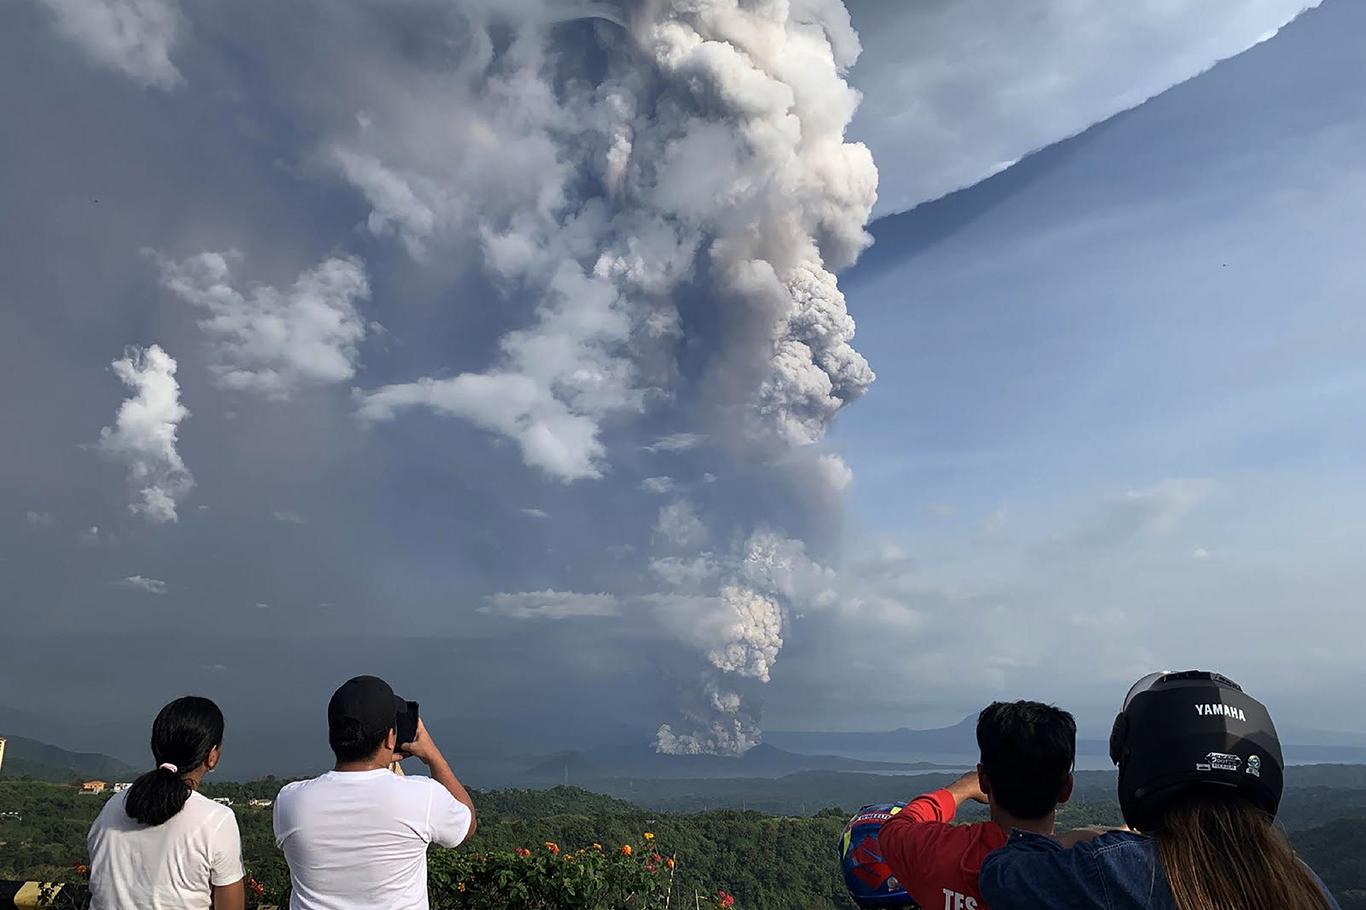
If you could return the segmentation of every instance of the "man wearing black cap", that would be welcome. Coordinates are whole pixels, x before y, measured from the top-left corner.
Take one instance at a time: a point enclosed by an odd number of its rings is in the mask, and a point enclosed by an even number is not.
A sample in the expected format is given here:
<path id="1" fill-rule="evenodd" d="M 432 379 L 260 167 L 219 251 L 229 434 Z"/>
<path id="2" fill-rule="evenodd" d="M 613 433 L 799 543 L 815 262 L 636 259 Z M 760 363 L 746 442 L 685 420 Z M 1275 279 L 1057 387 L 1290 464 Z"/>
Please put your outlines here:
<path id="1" fill-rule="evenodd" d="M 473 803 L 409 704 L 396 696 L 388 684 L 373 675 L 348 679 L 333 695 L 328 707 L 329 743 L 336 757 L 335 769 L 313 779 L 289 784 L 280 791 L 274 807 L 274 833 L 290 867 L 292 887 L 290 910 L 428 910 L 426 849 L 430 843 L 455 848 L 476 829 Z M 410 755 L 427 764 L 431 777 L 403 777 L 390 771 L 391 764 Z M 398 729 L 416 719 L 412 742 L 398 743 Z"/>

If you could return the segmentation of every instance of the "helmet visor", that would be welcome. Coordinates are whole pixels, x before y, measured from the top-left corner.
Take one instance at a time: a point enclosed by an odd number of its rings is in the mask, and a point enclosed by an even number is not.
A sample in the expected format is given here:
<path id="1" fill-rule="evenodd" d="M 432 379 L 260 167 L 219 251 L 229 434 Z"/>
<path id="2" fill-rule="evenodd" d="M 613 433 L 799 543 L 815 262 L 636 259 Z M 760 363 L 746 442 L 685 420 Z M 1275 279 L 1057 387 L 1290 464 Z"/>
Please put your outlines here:
<path id="1" fill-rule="evenodd" d="M 1133 684 L 1123 701 L 1122 710 L 1127 711 L 1136 696 L 1150 689 L 1159 681 L 1171 673 L 1173 671 L 1158 671 L 1146 675 Z"/>

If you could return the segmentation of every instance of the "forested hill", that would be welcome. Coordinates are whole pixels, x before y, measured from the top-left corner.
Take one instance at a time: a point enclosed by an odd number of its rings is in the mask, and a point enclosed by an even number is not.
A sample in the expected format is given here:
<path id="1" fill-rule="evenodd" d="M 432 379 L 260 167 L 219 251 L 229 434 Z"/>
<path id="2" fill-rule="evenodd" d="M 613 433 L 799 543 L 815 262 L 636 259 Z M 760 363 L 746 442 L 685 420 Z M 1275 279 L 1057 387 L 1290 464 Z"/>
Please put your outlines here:
<path id="1" fill-rule="evenodd" d="M 20 736 L 7 736 L 3 765 L 0 769 L 0 778 L 27 777 L 58 782 L 81 778 L 100 778 L 108 781 L 131 780 L 141 773 L 122 761 L 103 754 L 76 752 Z"/>

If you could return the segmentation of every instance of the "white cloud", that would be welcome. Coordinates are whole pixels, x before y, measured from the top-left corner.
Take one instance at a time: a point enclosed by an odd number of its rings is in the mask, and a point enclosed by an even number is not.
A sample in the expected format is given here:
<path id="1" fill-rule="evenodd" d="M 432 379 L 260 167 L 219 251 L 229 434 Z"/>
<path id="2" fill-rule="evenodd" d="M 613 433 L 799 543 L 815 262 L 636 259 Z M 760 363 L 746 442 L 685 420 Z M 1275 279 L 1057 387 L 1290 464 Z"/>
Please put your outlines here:
<path id="1" fill-rule="evenodd" d="M 144 86 L 170 90 L 184 81 L 169 55 L 186 27 L 177 0 L 40 0 L 53 15 L 58 32 L 78 47 L 95 63 L 121 73 Z"/>
<path id="2" fill-rule="evenodd" d="M 443 380 L 427 379 L 382 387 L 359 395 L 358 416 L 369 421 L 391 421 L 402 411 L 420 406 L 439 414 L 464 418 L 479 427 L 513 438 L 520 446 L 524 462 L 564 481 L 602 476 L 600 461 L 606 451 L 598 438 L 599 427 L 591 418 L 573 413 L 542 384 L 522 373 L 466 374 Z"/>
<path id="3" fill-rule="evenodd" d="M 1005 504 L 1001 504 L 977 523 L 977 532 L 980 537 L 991 539 L 998 538 L 1005 532 L 1009 522 L 1009 510 Z"/>
<path id="4" fill-rule="evenodd" d="M 1196 547 L 1191 554 L 1192 558 L 1198 560 L 1207 560 L 1210 556 L 1209 551 L 1204 547 Z"/>
<path id="5" fill-rule="evenodd" d="M 645 447 L 645 450 L 653 453 L 660 452 L 673 452 L 691 450 L 707 443 L 708 437 L 702 434 L 681 432 L 660 437 L 653 443 Z"/>
<path id="6" fill-rule="evenodd" d="M 684 550 L 695 550 L 706 544 L 708 533 L 695 508 L 691 502 L 680 499 L 663 506 L 659 511 L 655 527 L 655 535 L 661 542 L 673 548 Z"/>
<path id="7" fill-rule="evenodd" d="M 151 594 L 162 595 L 167 594 L 167 583 L 164 581 L 139 575 L 133 575 L 124 578 L 121 583 L 126 586 L 136 588 Z"/>
<path id="8" fill-rule="evenodd" d="M 56 520 L 52 514 L 44 511 L 28 510 L 25 514 L 26 521 L 30 526 L 47 528 L 55 526 Z"/>
<path id="9" fill-rule="evenodd" d="M 120 405 L 114 425 L 100 430 L 99 450 L 127 465 L 129 480 L 135 491 L 135 499 L 129 510 L 154 522 L 176 522 L 176 505 L 193 489 L 194 481 L 176 449 L 178 425 L 190 412 L 180 402 L 178 385 L 175 379 L 176 361 L 155 344 L 145 349 L 130 348 L 125 357 L 111 364 L 117 376 L 136 393 Z"/>
<path id="10" fill-rule="evenodd" d="M 523 508 L 519 510 L 525 516 L 541 520 L 549 518 L 549 513 L 543 510 L 535 508 Z"/>
<path id="11" fill-rule="evenodd" d="M 239 254 L 204 252 L 178 263 L 157 255 L 163 285 L 178 297 L 209 314 L 198 324 L 214 344 L 215 363 L 211 366 L 222 387 L 259 393 L 272 398 L 285 398 L 302 387 L 344 382 L 354 377 L 359 357 L 358 346 L 365 337 L 368 324 L 356 307 L 370 292 L 362 261 L 353 257 L 330 257 L 302 274 L 286 292 L 262 285 L 250 286 L 245 293 L 233 285 L 232 264 L 241 258 Z"/>
<path id="12" fill-rule="evenodd" d="M 616 595 L 603 593 L 591 594 L 548 590 L 511 593 L 497 593 L 486 598 L 486 606 L 480 608 L 481 612 L 493 613 L 515 619 L 524 620 L 540 619 L 547 620 L 560 620 L 572 618 L 616 616 L 620 613 L 621 605 Z"/>
<path id="13" fill-rule="evenodd" d="M 686 591 L 691 593 L 703 588 L 718 577 L 723 568 L 711 553 L 705 553 L 694 557 L 665 556 L 652 559 L 649 563 L 649 570 L 661 583 L 674 590 Z"/>
<path id="14" fill-rule="evenodd" d="M 296 511 L 289 510 L 285 511 L 275 511 L 271 514 L 274 520 L 285 523 L 289 523 L 302 525 L 307 523 L 305 518 Z"/>
<path id="15" fill-rule="evenodd" d="M 640 483 L 640 489 L 655 494 L 666 494 L 676 489 L 677 484 L 673 477 L 665 476 L 655 476 L 643 479 Z"/>
<path id="16" fill-rule="evenodd" d="M 849 132 L 869 145 L 881 171 L 877 214 L 900 211 L 974 183 L 1013 164 L 1025 154 L 1058 141 L 1141 102 L 1274 35 L 1281 26 L 1320 0 L 1243 0 L 1237 3 L 1211 3 L 1206 0 L 1129 0 L 1119 3 L 1076 3 L 1071 0 L 1028 0 L 1014 3 L 968 0 L 934 4 L 849 0 L 865 50 L 851 78 L 865 96 Z"/>

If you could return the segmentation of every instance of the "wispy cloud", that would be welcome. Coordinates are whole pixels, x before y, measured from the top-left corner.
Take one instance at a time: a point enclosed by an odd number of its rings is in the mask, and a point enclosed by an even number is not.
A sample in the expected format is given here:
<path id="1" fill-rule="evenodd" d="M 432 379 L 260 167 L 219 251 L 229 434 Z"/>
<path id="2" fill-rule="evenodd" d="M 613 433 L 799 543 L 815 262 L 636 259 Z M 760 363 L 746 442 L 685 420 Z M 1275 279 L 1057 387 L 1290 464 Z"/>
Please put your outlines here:
<path id="1" fill-rule="evenodd" d="M 79 48 L 95 63 L 121 73 L 144 86 L 168 90 L 183 84 L 183 77 L 169 56 L 185 28 L 177 0 L 40 0 L 53 14 L 57 31 Z"/>
<path id="2" fill-rule="evenodd" d="M 1178 478 L 1164 480 L 1144 488 L 1130 490 L 1103 503 L 1071 538 L 1071 543 L 1082 548 L 1108 548 L 1122 545 L 1142 537 L 1170 533 L 1214 488 L 1214 483 L 1207 479 Z"/>
<path id="3" fill-rule="evenodd" d="M 615 595 L 604 593 L 591 594 L 550 590 L 508 593 L 498 593 L 486 598 L 486 605 L 480 608 L 481 612 L 496 614 L 519 620 L 541 619 L 548 620 L 561 620 L 570 618 L 615 616 L 620 613 L 621 603 Z"/>
<path id="4" fill-rule="evenodd" d="M 163 595 L 167 593 L 167 583 L 161 580 L 138 575 L 124 577 L 121 583 L 126 586 L 138 589 L 152 594 Z"/>
<path id="5" fill-rule="evenodd" d="M 673 477 L 666 476 L 645 477 L 641 482 L 639 486 L 644 491 L 657 494 L 666 494 L 676 489 L 677 484 Z"/>
<path id="6" fill-rule="evenodd" d="M 702 446 L 708 441 L 708 437 L 704 435 L 695 433 L 680 432 L 661 437 L 651 444 L 644 447 L 647 452 L 673 452 L 689 450 Z"/>
<path id="7" fill-rule="evenodd" d="M 56 520 L 50 512 L 30 510 L 25 513 L 25 517 L 27 524 L 33 527 L 38 527 L 49 528 L 55 526 Z"/>

